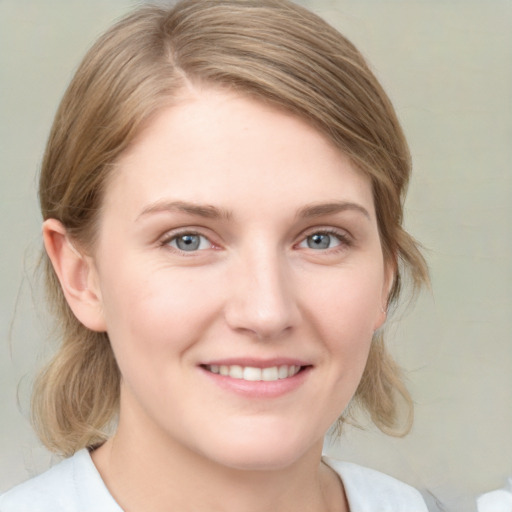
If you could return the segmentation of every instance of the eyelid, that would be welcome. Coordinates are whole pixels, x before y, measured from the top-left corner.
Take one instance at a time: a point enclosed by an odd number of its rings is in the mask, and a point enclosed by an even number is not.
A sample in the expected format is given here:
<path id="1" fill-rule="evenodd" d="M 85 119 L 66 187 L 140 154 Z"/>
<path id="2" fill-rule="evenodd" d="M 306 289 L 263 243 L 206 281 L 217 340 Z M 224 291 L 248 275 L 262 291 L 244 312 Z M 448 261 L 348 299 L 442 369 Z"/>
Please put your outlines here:
<path id="1" fill-rule="evenodd" d="M 161 247 L 168 248 L 181 254 L 188 256 L 211 249 L 215 250 L 219 249 L 223 246 L 212 239 L 216 238 L 204 231 L 211 231 L 205 228 L 196 226 L 186 226 L 169 230 L 159 238 L 158 243 Z M 294 247 L 297 247 L 309 237 L 315 234 L 323 234 L 335 236 L 341 243 L 337 246 L 329 249 L 325 249 L 326 252 L 331 251 L 340 250 L 353 245 L 355 241 L 350 232 L 343 228 L 322 225 L 320 226 L 313 226 L 303 231 L 294 244 Z M 209 241 L 210 247 L 206 249 L 200 249 L 192 251 L 184 251 L 176 247 L 169 246 L 171 241 L 183 235 L 193 235 L 202 237 Z"/>
<path id="2" fill-rule="evenodd" d="M 335 236 L 340 242 L 340 244 L 332 248 L 328 248 L 324 250 L 326 252 L 340 250 L 352 246 L 354 242 L 353 236 L 346 230 L 341 228 L 337 228 L 332 226 L 315 226 L 310 228 L 309 228 L 302 233 L 298 241 L 295 245 L 296 247 L 303 243 L 307 238 L 315 234 L 322 234 Z"/>
<path id="3" fill-rule="evenodd" d="M 314 226 L 303 231 L 304 232 L 300 235 L 301 240 L 307 237 L 317 233 L 324 234 L 329 234 L 334 235 L 342 239 L 349 240 L 353 240 L 353 237 L 349 231 L 345 229 L 332 226 L 319 225 L 321 226 Z"/>
<path id="4" fill-rule="evenodd" d="M 159 240 L 158 243 L 161 247 L 167 248 L 183 255 L 188 256 L 211 249 L 217 249 L 221 247 L 212 240 L 212 236 L 205 234 L 202 228 L 194 227 L 180 227 L 166 232 Z M 200 249 L 192 251 L 184 251 L 176 247 L 171 246 L 170 243 L 174 240 L 183 235 L 199 236 L 209 241 L 210 247 L 206 249 Z"/>

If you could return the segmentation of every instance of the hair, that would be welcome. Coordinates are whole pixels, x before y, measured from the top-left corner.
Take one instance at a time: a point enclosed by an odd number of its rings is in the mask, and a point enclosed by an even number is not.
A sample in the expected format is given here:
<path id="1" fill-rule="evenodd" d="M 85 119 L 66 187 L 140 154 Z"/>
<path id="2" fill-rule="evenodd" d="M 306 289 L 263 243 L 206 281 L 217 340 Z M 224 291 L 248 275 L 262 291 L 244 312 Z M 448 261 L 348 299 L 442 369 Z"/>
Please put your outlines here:
<path id="1" fill-rule="evenodd" d="M 314 126 L 333 142 L 371 182 L 384 259 L 396 269 L 388 306 L 394 305 L 400 296 L 403 274 L 407 272 L 415 289 L 428 281 L 427 267 L 415 240 L 402 229 L 403 203 L 412 166 L 407 143 L 390 101 L 358 50 L 341 34 L 316 15 L 286 0 L 184 0 L 172 7 L 143 6 L 116 23 L 89 50 L 66 91 L 55 118 L 42 165 L 39 194 L 43 219 L 57 218 L 81 247 L 93 247 L 105 188 L 119 158 L 155 112 L 172 102 L 188 83 L 226 88 L 294 114 Z M 42 253 L 47 291 L 56 321 L 60 343 L 58 350 L 36 380 L 32 403 L 34 425 L 43 443 L 51 450 L 66 456 L 106 440 L 109 426 L 114 425 L 119 408 L 120 374 L 106 333 L 90 331 L 78 321 L 69 308 L 48 256 Z M 353 401 L 361 406 L 381 430 L 394 436 L 406 433 L 412 423 L 412 401 L 404 385 L 401 371 L 386 350 L 381 329 L 373 338 L 367 365 Z M 401 404 L 405 404 L 406 422 L 400 421 Z"/>

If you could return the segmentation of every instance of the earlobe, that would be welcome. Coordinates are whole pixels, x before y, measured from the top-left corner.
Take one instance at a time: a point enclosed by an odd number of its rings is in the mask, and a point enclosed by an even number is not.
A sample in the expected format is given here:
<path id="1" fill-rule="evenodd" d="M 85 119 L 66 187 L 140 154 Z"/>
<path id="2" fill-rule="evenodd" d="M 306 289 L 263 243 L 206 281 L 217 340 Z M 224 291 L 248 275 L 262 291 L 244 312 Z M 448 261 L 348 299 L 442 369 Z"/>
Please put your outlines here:
<path id="1" fill-rule="evenodd" d="M 374 327 L 374 331 L 378 330 L 386 322 L 388 313 L 389 302 L 389 298 L 394 285 L 396 273 L 396 265 L 387 263 L 385 267 L 385 273 L 382 292 L 381 301 L 380 311 L 378 313 Z"/>
<path id="2" fill-rule="evenodd" d="M 387 311 L 385 307 L 386 306 L 382 306 L 379 311 L 374 325 L 374 332 L 381 328 L 384 324 L 386 322 L 387 316 Z"/>
<path id="3" fill-rule="evenodd" d="M 78 250 L 73 243 L 61 222 L 55 219 L 48 219 L 43 224 L 43 238 L 46 251 L 51 261 L 68 304 L 76 317 L 85 327 L 95 331 L 105 331 L 106 327 L 102 309 L 101 294 L 97 284 L 97 278 L 92 259 Z"/>

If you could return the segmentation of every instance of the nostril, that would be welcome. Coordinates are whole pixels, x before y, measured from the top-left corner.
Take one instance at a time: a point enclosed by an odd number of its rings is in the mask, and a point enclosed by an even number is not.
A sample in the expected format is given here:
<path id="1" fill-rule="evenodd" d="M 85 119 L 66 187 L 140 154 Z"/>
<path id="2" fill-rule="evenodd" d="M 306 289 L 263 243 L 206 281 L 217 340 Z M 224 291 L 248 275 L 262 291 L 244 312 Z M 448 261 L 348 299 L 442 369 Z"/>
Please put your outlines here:
<path id="1" fill-rule="evenodd" d="M 268 236 L 261 241 L 255 252 L 253 243 L 250 252 L 241 254 L 238 267 L 233 269 L 230 293 L 225 304 L 225 315 L 227 323 L 232 329 L 249 334 L 259 340 L 273 339 L 288 334 L 298 323 L 300 317 L 293 291 L 293 280 L 288 268 L 274 245 L 268 243 Z"/>

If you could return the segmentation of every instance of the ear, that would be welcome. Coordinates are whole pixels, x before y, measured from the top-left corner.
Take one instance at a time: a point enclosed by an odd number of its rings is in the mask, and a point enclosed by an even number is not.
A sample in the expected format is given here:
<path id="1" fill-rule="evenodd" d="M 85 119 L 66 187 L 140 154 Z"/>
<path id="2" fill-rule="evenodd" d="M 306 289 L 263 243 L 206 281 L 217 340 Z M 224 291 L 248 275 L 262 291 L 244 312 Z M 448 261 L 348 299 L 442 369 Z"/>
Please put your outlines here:
<path id="1" fill-rule="evenodd" d="M 393 258 L 393 260 L 384 263 L 384 277 L 381 298 L 381 307 L 376 319 L 374 327 L 374 331 L 378 330 L 385 322 L 387 318 L 389 301 L 389 296 L 393 287 L 395 279 L 397 267 L 396 266 L 396 262 Z"/>
<path id="2" fill-rule="evenodd" d="M 106 331 L 106 326 L 102 309 L 101 293 L 99 289 L 97 272 L 92 258 L 80 252 L 73 244 L 65 228 L 61 222 L 55 219 L 48 219 L 43 224 L 43 238 L 46 251 L 51 261 L 68 304 L 76 317 L 84 326 L 94 331 Z"/>

